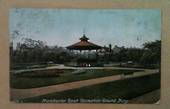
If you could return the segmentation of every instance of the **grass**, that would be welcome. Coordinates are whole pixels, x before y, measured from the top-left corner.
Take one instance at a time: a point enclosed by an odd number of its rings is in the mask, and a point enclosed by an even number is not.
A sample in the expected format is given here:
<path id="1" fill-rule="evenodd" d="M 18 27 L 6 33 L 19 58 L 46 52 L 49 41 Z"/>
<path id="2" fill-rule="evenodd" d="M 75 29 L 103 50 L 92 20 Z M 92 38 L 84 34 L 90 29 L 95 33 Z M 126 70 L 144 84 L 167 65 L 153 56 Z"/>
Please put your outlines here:
<path id="1" fill-rule="evenodd" d="M 133 98 L 144 94 L 154 90 L 160 88 L 160 74 L 152 74 L 154 75 L 149 75 L 141 77 L 129 79 L 114 81 L 116 82 L 110 82 L 97 85 L 90 86 L 84 87 L 77 89 L 70 90 L 56 93 L 49 94 L 37 97 L 29 98 L 21 100 L 18 101 L 27 103 L 28 102 L 36 103 L 40 103 L 44 100 L 42 99 L 55 100 L 68 99 L 123 99 L 128 100 Z"/>
<path id="2" fill-rule="evenodd" d="M 55 65 L 56 67 L 56 64 L 52 64 L 42 63 L 32 63 L 30 64 L 17 64 L 19 65 L 15 64 L 17 65 L 12 65 L 11 68 L 13 70 L 22 70 L 29 69 L 42 68 L 53 66 Z"/>
<path id="3" fill-rule="evenodd" d="M 137 68 L 150 69 L 156 69 L 160 67 L 159 65 L 155 64 L 151 65 L 147 65 L 135 64 L 127 65 L 129 64 L 122 65 L 118 64 L 120 65 L 116 65 L 113 67 L 117 67 L 128 68 Z"/>
<path id="4" fill-rule="evenodd" d="M 64 72 L 61 76 L 57 77 L 25 77 L 15 76 L 11 76 L 11 87 L 13 88 L 22 89 L 33 88 L 46 86 L 59 84 L 64 83 L 77 81 L 90 79 L 95 78 L 103 77 L 125 73 L 125 74 L 128 73 L 140 71 L 142 70 L 126 70 L 120 69 L 122 70 L 118 69 L 117 70 L 105 69 L 87 69 L 86 68 L 85 73 L 77 74 L 72 74 L 71 71 L 69 71 L 65 70 L 65 74 Z"/>

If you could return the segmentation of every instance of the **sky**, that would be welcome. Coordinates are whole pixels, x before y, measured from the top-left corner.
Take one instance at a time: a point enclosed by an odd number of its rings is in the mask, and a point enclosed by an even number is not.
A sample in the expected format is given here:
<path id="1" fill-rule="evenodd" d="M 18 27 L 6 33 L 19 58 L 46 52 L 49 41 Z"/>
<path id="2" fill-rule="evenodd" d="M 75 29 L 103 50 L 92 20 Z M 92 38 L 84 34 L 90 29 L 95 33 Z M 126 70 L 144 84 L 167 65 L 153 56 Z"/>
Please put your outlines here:
<path id="1" fill-rule="evenodd" d="M 40 40 L 45 42 L 49 45 L 52 46 L 56 45 L 64 47 L 68 46 L 79 41 L 79 39 L 85 33 L 88 38 L 89 38 L 91 42 L 95 43 L 101 46 L 112 44 L 113 45 L 129 47 L 136 47 L 141 48 L 143 43 L 151 41 L 160 40 L 161 38 L 161 11 L 158 9 L 49 9 L 27 8 L 14 8 L 10 10 L 9 25 L 10 37 L 13 42 L 15 47 L 17 42 L 22 42 L 24 38 L 31 38 L 35 40 Z"/>

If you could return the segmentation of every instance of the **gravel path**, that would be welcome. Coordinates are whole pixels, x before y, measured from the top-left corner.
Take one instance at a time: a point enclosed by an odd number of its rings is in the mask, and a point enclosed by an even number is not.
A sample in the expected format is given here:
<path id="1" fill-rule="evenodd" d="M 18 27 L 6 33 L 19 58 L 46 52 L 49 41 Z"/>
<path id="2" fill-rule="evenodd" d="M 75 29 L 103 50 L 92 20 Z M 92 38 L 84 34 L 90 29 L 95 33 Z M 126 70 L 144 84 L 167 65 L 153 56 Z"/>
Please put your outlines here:
<path id="1" fill-rule="evenodd" d="M 12 70 L 11 72 L 15 73 L 19 73 L 27 71 L 34 71 L 41 70 L 56 69 L 75 69 L 73 70 L 78 69 L 119 69 L 134 70 L 149 70 L 147 69 L 143 69 L 135 68 L 131 68 L 117 67 L 73 67 L 65 66 L 61 64 L 62 65 L 58 65 L 44 68 L 40 68 L 30 69 L 16 70 Z"/>

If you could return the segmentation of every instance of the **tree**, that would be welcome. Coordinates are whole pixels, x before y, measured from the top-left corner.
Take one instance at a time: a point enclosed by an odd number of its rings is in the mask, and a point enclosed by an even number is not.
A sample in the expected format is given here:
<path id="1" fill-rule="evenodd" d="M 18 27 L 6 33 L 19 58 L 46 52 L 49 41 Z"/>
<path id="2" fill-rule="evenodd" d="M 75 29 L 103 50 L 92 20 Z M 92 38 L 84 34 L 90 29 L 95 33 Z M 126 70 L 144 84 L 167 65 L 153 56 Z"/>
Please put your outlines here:
<path id="1" fill-rule="evenodd" d="M 144 49 L 145 51 L 142 56 L 141 59 L 141 63 L 148 66 L 149 65 L 157 64 L 159 66 L 161 58 L 161 41 L 157 40 L 154 42 L 148 42 L 144 44 L 142 45 L 144 45 Z"/>

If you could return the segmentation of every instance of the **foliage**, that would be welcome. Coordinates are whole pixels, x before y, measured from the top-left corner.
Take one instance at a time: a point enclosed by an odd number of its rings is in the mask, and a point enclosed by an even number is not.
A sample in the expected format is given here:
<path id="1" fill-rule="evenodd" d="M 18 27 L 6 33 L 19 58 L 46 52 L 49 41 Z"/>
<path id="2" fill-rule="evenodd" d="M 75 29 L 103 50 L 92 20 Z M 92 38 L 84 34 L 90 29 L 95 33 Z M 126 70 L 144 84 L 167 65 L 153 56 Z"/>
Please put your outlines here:
<path id="1" fill-rule="evenodd" d="M 50 62 L 59 63 L 63 63 L 65 61 L 70 59 L 71 58 L 71 54 L 66 52 L 69 52 L 65 49 L 61 47 L 56 46 L 52 47 L 49 46 L 45 44 L 46 43 L 39 40 L 38 41 L 36 40 L 26 38 L 24 42 L 25 43 L 18 43 L 16 49 L 10 52 L 12 53 L 11 58 L 13 60 L 11 60 L 15 65 L 24 63 L 39 63 L 37 64 Z"/>
<path id="2" fill-rule="evenodd" d="M 29 38 L 25 38 L 23 43 L 18 43 L 16 47 L 16 49 L 11 50 L 11 58 L 12 68 L 20 64 L 27 64 L 25 63 L 34 64 L 32 63 L 38 64 L 52 62 L 52 63 L 63 64 L 74 60 L 78 60 L 80 56 L 81 58 L 82 56 L 82 54 L 77 54 L 76 52 L 72 52 L 68 50 L 65 48 L 57 46 L 48 46 L 45 42 L 38 40 L 34 40 Z M 125 63 L 129 61 L 133 62 L 133 64 L 137 64 L 146 67 L 150 66 L 154 66 L 156 65 L 158 67 L 160 63 L 161 55 L 161 41 L 155 40 L 157 41 L 152 42 L 148 42 L 143 44 L 143 48 L 131 48 L 119 47 L 119 52 L 105 52 L 103 56 L 99 55 L 97 60 L 101 62 L 99 63 L 107 63 L 112 62 Z M 95 58 L 95 54 L 93 54 L 94 56 Z"/>
<path id="3" fill-rule="evenodd" d="M 140 62 L 145 65 L 148 66 L 149 65 L 156 64 L 160 64 L 161 54 L 161 41 L 158 41 L 158 40 L 154 42 L 149 42 L 144 44 L 144 48 L 145 50 L 141 58 Z"/>

